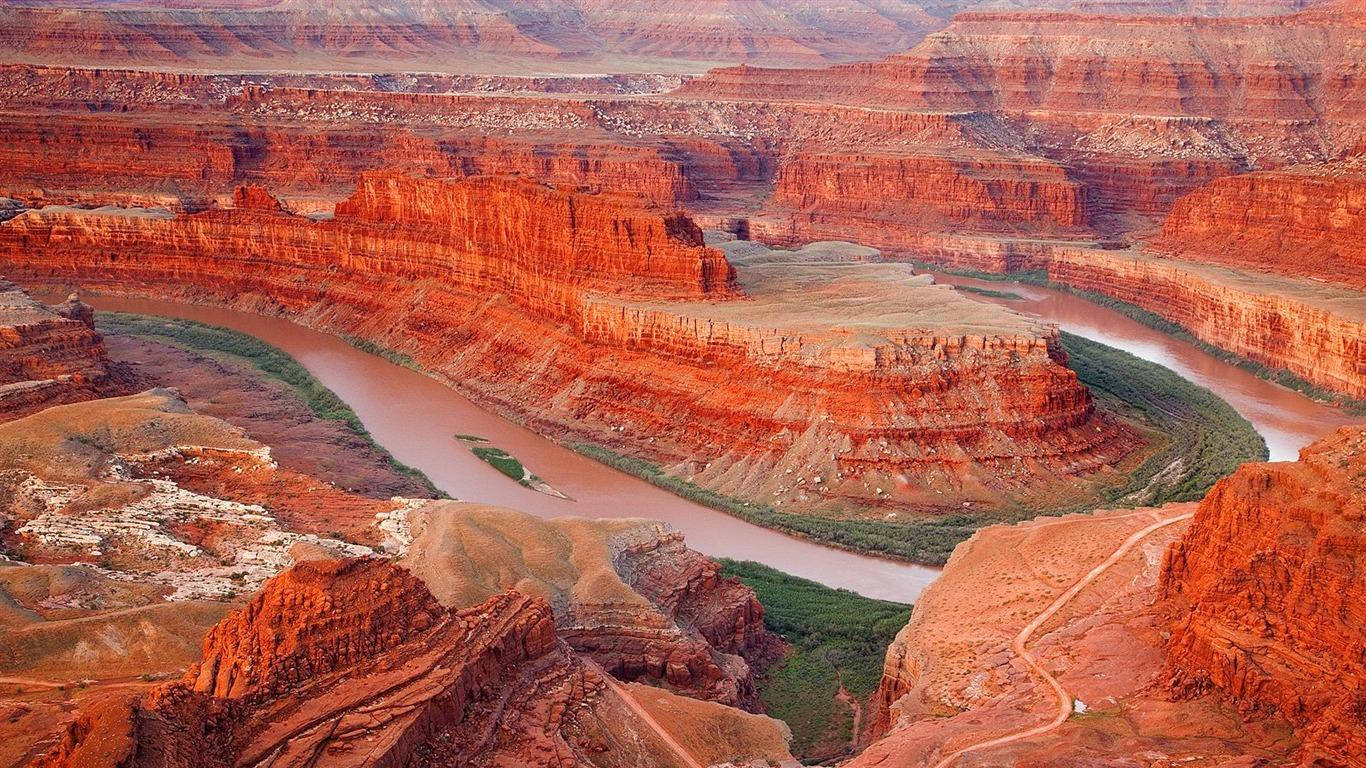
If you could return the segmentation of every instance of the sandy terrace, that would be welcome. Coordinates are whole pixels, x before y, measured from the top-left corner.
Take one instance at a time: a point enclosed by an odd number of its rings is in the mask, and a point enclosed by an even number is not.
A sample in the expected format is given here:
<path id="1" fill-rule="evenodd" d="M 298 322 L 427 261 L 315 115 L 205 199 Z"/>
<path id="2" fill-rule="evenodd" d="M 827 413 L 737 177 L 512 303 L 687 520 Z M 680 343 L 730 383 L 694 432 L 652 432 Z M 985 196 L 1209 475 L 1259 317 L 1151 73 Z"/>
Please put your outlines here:
<path id="1" fill-rule="evenodd" d="M 602 299 L 629 309 L 666 312 L 696 321 L 776 330 L 817 339 L 835 337 L 842 343 L 852 345 L 903 343 L 914 338 L 974 337 L 1008 339 L 1039 339 L 1051 333 L 1051 325 L 992 304 L 968 298 L 948 285 L 937 285 L 930 275 L 917 275 L 909 265 L 892 263 L 843 263 L 829 259 L 828 253 L 821 253 L 822 261 L 778 261 L 772 253 L 737 260 L 738 281 L 744 293 L 744 299 L 722 302 L 657 302 Z"/>

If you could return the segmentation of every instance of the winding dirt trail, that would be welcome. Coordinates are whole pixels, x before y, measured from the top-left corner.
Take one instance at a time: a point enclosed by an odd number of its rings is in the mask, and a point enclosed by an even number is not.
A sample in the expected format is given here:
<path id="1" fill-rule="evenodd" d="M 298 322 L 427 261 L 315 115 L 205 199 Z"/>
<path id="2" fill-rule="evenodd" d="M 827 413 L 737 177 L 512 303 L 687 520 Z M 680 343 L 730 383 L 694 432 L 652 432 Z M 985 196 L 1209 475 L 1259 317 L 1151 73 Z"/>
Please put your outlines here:
<path id="1" fill-rule="evenodd" d="M 1033 633 L 1076 596 L 1128 553 L 1132 548 L 1149 535 L 1162 528 L 1191 518 L 1195 512 L 1189 512 L 1156 521 L 1129 536 L 1106 558 L 1059 596 L 1043 611 L 1021 629 L 1012 642 L 1012 649 L 1030 668 L 1032 672 L 1048 684 L 1057 698 L 1057 712 L 1050 722 L 1024 730 L 983 741 L 954 751 L 934 764 L 934 768 L 946 768 L 966 753 L 1020 741 L 1055 730 L 1069 718 L 1073 711 L 1073 700 L 1056 678 L 1048 672 L 1028 650 L 1026 645 Z"/>
<path id="2" fill-rule="evenodd" d="M 665 729 L 645 709 L 634 696 L 607 673 L 603 671 L 603 678 L 607 684 L 631 709 L 643 722 L 651 728 L 688 768 L 705 768 Z"/>

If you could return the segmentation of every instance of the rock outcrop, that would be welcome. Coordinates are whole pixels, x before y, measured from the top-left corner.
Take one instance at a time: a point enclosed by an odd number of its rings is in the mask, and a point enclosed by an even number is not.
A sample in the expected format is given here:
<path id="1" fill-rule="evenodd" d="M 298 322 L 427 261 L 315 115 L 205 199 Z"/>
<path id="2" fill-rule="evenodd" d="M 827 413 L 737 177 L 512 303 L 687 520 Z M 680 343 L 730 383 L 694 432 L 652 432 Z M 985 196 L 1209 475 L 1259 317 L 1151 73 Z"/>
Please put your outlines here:
<path id="1" fill-rule="evenodd" d="M 94 329 L 93 310 L 75 294 L 62 304 L 50 308 L 34 300 L 12 283 L 0 279 L 0 421 L 12 420 L 57 404 L 75 402 L 110 393 L 117 389 L 121 378 L 111 367 L 100 335 Z"/>
<path id="2" fill-rule="evenodd" d="M 557 637 L 547 603 L 507 591 L 463 611 L 444 609 L 418 580 L 399 566 L 372 559 L 303 562 L 270 582 L 249 604 L 221 621 L 206 638 L 203 661 L 179 682 L 162 686 L 133 701 L 112 697 L 85 709 L 38 766 L 233 766 L 269 760 L 272 765 L 562 765 L 566 759 L 586 765 L 688 765 L 685 757 L 626 701 L 629 693 L 610 684 L 599 669 L 575 656 Z M 750 756 L 782 760 L 783 752 Z"/>
<path id="3" fill-rule="evenodd" d="M 700 483 L 733 495 L 809 506 L 904 502 L 927 508 L 957 507 L 964 498 L 989 501 L 989 487 L 1024 496 L 1085 493 L 1081 480 L 1133 448 L 1116 425 L 1098 417 L 1088 394 L 1068 368 L 1054 328 L 963 298 L 896 265 L 751 266 L 738 278 L 722 252 L 705 246 L 691 219 L 626 197 L 562 192 L 524 181 L 479 178 L 445 182 L 390 173 L 366 175 L 329 221 L 271 211 L 256 192 L 242 194 L 259 204 L 173 216 L 107 211 L 33 210 L 0 226 L 0 256 L 16 276 L 49 283 L 80 279 L 105 289 L 234 302 L 241 308 L 277 312 L 404 352 L 482 401 L 557 436 L 600 443 L 657 461 Z M 857 307 L 845 301 L 848 294 L 869 299 Z"/>
<path id="4" fill-rule="evenodd" d="M 1242 269 L 1271 272 L 1297 277 L 1312 277 L 1366 291 L 1366 171 L 1331 165 L 1302 167 L 1237 175 L 1219 179 L 1199 188 L 1178 201 L 1165 221 L 1155 249 L 1185 259 L 1225 264 Z"/>
<path id="5" fill-rule="evenodd" d="M 1366 642 L 1366 578 L 1361 565 L 1366 552 L 1366 430 L 1348 427 L 1302 451 L 1299 462 L 1246 465 L 1214 487 L 1202 503 L 1188 531 L 1166 554 L 1160 586 L 1171 607 L 1168 667 L 1174 689 L 1190 696 L 1216 690 L 1248 713 L 1275 712 L 1295 725 L 1302 742 L 1299 756 L 1305 764 L 1354 765 L 1366 761 L 1366 661 L 1361 654 Z"/>
<path id="6" fill-rule="evenodd" d="M 428 583 L 443 604 L 461 607 L 479 602 L 500 589 L 514 589 L 545 599 L 556 608 L 556 625 L 566 642 L 618 678 L 652 680 L 689 695 L 753 709 L 757 706 L 754 677 L 782 648 L 781 640 L 763 628 L 763 610 L 752 591 L 734 579 L 722 578 L 717 564 L 685 546 L 681 535 L 660 524 L 637 520 L 539 519 L 517 511 L 471 504 L 437 502 L 409 512 L 405 521 L 415 539 L 401 562 Z"/>

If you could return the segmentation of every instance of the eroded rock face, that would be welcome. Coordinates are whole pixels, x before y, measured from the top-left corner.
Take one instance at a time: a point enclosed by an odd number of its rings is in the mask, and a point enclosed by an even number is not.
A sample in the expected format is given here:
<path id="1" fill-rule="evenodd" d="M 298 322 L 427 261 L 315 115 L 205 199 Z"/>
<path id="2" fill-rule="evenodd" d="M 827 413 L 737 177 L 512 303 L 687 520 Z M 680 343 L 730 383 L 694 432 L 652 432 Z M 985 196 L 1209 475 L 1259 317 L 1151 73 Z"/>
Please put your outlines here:
<path id="1" fill-rule="evenodd" d="M 1366 761 L 1366 659 L 1366 580 L 1362 566 L 1366 537 L 1366 430 L 1348 427 L 1302 451 L 1299 462 L 1246 465 L 1214 487 L 1203 502 L 1188 532 L 1167 552 L 1160 586 L 1171 607 L 1168 667 L 1173 688 L 1188 696 L 1216 690 L 1249 713 L 1273 711 L 1295 724 L 1303 743 L 1299 756 L 1307 763 L 1343 765 Z"/>
<path id="2" fill-rule="evenodd" d="M 895 501 L 933 508 L 991 499 L 984 486 L 1026 495 L 1054 491 L 1104 467 L 1131 449 L 1120 429 L 1096 416 L 1089 395 L 1066 365 L 1055 328 L 962 298 L 896 265 L 786 267 L 754 264 L 741 281 L 721 251 L 706 246 L 690 218 L 623 197 L 562 192 L 523 181 L 479 178 L 445 182 L 389 173 L 366 175 L 330 221 L 272 211 L 264 201 L 238 208 L 179 215 L 58 210 L 26 213 L 0 228 L 0 248 L 16 273 L 41 282 L 82 278 L 109 289 L 231 301 L 245 309 L 279 312 L 403 351 L 481 400 L 551 434 L 598 443 L 653 459 L 704 485 L 738 496 L 810 506 Z M 187 252 L 212 253 L 214 258 L 184 259 Z M 852 307 L 849 294 L 870 299 Z"/>
<path id="3" fill-rule="evenodd" d="M 15 419 L 52 405 L 88 399 L 117 389 L 119 378 L 112 373 L 102 339 L 94 330 L 93 310 L 74 294 L 67 301 L 55 307 L 48 307 L 34 300 L 12 283 L 0 279 L 0 421 Z"/>
<path id="4" fill-rule="evenodd" d="M 1366 290 L 1366 176 L 1360 168 L 1312 166 L 1237 175 L 1220 179 L 1199 188 L 1177 202 L 1165 221 L 1156 248 L 1186 258 L 1299 277 L 1313 277 Z"/>
<path id="5" fill-rule="evenodd" d="M 160 687 L 135 703 L 108 703 L 83 714 L 64 739 L 40 764 L 51 766 L 157 765 L 204 766 L 250 764 L 269 756 L 276 765 L 370 765 L 519 756 L 529 764 L 542 764 L 554 750 L 583 751 L 565 736 L 579 710 L 567 708 L 588 698 L 603 685 L 595 673 L 574 660 L 557 641 L 547 604 L 507 592 L 465 612 L 441 609 L 422 584 L 400 568 L 380 561 L 361 559 L 302 563 L 273 580 L 253 601 L 218 624 L 205 641 L 204 663 L 179 682 Z M 504 732 L 489 739 L 483 729 L 501 727 Z"/>
<path id="6" fill-rule="evenodd" d="M 540 519 L 514 510 L 471 504 L 436 502 L 408 512 L 402 521 L 414 538 L 401 562 L 425 581 L 444 604 L 461 607 L 481 601 L 497 590 L 512 588 L 545 599 L 555 608 L 556 627 L 567 643 L 620 679 L 652 681 L 692 696 L 752 709 L 758 706 L 754 676 L 783 649 L 781 639 L 763 629 L 763 611 L 752 590 L 735 580 L 721 577 L 718 564 L 685 546 L 681 535 L 660 524 L 637 520 Z"/>

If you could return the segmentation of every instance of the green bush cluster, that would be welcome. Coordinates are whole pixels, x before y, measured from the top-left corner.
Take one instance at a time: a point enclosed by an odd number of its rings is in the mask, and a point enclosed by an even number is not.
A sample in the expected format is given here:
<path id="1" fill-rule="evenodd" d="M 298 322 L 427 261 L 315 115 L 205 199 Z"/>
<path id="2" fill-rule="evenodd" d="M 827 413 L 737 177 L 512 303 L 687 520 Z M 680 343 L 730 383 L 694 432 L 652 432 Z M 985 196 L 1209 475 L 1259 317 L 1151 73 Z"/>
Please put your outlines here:
<path id="1" fill-rule="evenodd" d="M 479 458 L 492 466 L 506 476 L 520 483 L 524 483 L 528 475 L 523 464 L 513 456 L 502 449 L 496 447 L 483 445 L 471 446 L 472 453 Z"/>
<path id="2" fill-rule="evenodd" d="M 759 692 L 769 714 L 787 723 L 794 732 L 793 754 L 804 760 L 826 760 L 841 757 L 850 741 L 852 722 L 851 710 L 834 702 L 841 680 L 847 692 L 866 704 L 879 685 L 886 648 L 909 618 L 911 605 L 869 598 L 793 576 L 755 562 L 722 560 L 724 574 L 738 578 L 755 592 L 765 611 L 765 627 L 782 636 L 792 647 L 793 653 L 768 670 L 759 683 Z"/>
<path id="3" fill-rule="evenodd" d="M 942 565 L 955 546 L 983 524 L 983 519 L 972 516 L 957 515 L 920 521 L 890 522 L 874 520 L 816 517 L 779 511 L 768 505 L 722 494 L 667 473 L 657 465 L 642 459 L 622 455 L 602 446 L 588 443 L 570 445 L 576 451 L 607 465 L 640 478 L 684 498 L 727 513 L 753 523 L 847 550 L 883 554 L 914 562 Z"/>
<path id="4" fill-rule="evenodd" d="M 445 496 L 423 473 L 398 461 L 382 446 L 378 445 L 350 406 L 318 380 L 287 353 L 250 335 L 226 328 L 183 319 L 116 312 L 102 312 L 97 315 L 98 330 L 103 333 L 147 338 L 202 353 L 228 357 L 237 362 L 247 364 L 290 387 L 299 399 L 319 418 L 342 423 L 359 438 L 365 440 L 396 470 L 418 481 L 434 496 Z"/>

